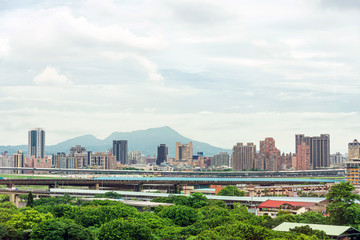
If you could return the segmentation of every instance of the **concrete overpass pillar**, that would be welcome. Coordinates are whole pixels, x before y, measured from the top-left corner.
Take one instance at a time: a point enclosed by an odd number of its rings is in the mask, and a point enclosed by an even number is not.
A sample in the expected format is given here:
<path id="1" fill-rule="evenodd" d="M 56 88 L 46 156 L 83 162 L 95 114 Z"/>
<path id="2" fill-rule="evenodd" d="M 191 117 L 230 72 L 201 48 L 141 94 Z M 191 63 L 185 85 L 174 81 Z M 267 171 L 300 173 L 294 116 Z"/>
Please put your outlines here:
<path id="1" fill-rule="evenodd" d="M 15 194 L 14 193 L 15 197 L 15 203 L 14 203 L 16 207 L 19 207 L 19 204 L 20 200 L 19 195 Z"/>
<path id="2" fill-rule="evenodd" d="M 96 183 L 96 184 L 91 186 L 90 184 L 89 189 L 95 190 L 99 190 L 100 189 L 99 184 L 100 183 Z"/>
<path id="3" fill-rule="evenodd" d="M 10 197 L 9 200 L 11 203 L 15 204 L 15 202 L 16 194 L 14 193 L 10 193 L 9 196 Z"/>

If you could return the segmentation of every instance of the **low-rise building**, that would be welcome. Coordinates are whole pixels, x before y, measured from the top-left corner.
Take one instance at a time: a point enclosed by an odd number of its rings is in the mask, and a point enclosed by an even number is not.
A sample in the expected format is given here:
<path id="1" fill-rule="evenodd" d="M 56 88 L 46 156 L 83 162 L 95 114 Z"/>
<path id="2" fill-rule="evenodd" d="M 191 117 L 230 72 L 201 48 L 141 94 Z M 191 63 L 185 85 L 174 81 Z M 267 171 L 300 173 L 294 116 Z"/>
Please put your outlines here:
<path id="1" fill-rule="evenodd" d="M 269 216 L 273 218 L 275 218 L 280 210 L 288 212 L 290 214 L 296 215 L 304 213 L 312 209 L 310 208 L 316 205 L 316 203 L 312 202 L 304 202 L 288 201 L 284 201 L 268 200 L 257 206 L 257 215 L 260 216 Z"/>
<path id="2" fill-rule="evenodd" d="M 308 226 L 312 229 L 315 230 L 324 231 L 326 235 L 332 239 L 342 240 L 359 239 L 360 237 L 360 231 L 357 230 L 349 226 L 341 226 L 329 225 L 317 224 L 299 223 L 287 222 L 283 222 L 283 223 L 279 225 L 273 229 L 275 231 L 290 232 L 290 229 L 294 229 L 295 227 L 299 227 Z"/>

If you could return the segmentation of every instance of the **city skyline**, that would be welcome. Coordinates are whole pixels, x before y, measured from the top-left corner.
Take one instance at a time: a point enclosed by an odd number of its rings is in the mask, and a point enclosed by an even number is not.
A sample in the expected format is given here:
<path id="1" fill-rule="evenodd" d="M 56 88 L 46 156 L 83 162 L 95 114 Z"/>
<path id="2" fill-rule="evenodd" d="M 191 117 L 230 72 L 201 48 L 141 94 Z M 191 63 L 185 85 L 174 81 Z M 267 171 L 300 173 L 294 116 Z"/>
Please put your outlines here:
<path id="1" fill-rule="evenodd" d="M 45 129 L 43 128 L 34 128 L 29 130 L 28 131 L 28 142 L 27 146 L 29 146 L 30 136 L 30 132 L 33 131 L 37 130 L 41 131 L 45 133 Z M 130 133 L 140 131 L 144 131 L 154 129 L 168 128 L 176 132 L 176 130 L 172 129 L 167 126 L 163 127 L 157 128 L 152 128 L 143 130 L 139 130 L 130 132 L 123 132 L 126 133 Z M 259 140 L 249 141 L 249 142 L 253 143 L 259 147 L 260 147 L 263 141 L 260 138 Z M 296 148 L 295 146 L 294 151 L 289 151 L 283 150 L 283 149 L 280 145 L 280 152 L 283 153 L 296 153 Z M 297 136 L 300 135 L 305 135 L 303 134 L 295 134 L 295 145 L 296 147 L 298 143 Z M 11 147 L 15 146 L 24 145 L 26 144 L 18 144 L 13 146 L 9 145 L 0 145 L 4 148 L 6 148 L 6 146 L 11 146 Z M 44 145 L 44 149 L 47 146 L 54 146 L 58 144 L 61 144 L 63 142 L 59 142 L 59 143 L 52 145 L 48 144 Z M 346 149 L 342 153 L 348 153 L 348 144 L 346 144 Z M 340 151 L 337 151 L 331 150 L 330 153 L 336 153 Z M 225 150 L 231 151 L 231 148 L 222 148 Z M 91 136 L 97 138 L 91 134 L 83 135 L 85 136 Z M 112 146 L 114 149 L 114 144 L 115 140 L 112 140 Z M 108 138 L 112 136 L 115 132 L 112 133 L 112 134 L 108 136 Z M 72 140 L 74 138 L 69 139 L 65 140 L 66 141 Z M 274 137 L 266 137 L 266 139 L 271 138 L 271 139 Z M 233 144 L 233 145 L 237 143 L 243 141 L 238 141 Z M 331 141 L 327 142 L 330 146 Z M 213 146 L 211 147 L 219 147 L 217 146 L 211 145 Z M 205 142 L 203 143 L 207 144 L 209 143 Z M 324 134 L 318 134 L 320 135 L 324 135 Z M 330 134 L 326 134 L 325 135 L 329 135 Z M 83 136 L 79 136 L 77 137 L 81 137 Z M 176 146 L 174 149 L 176 150 Z M 131 150 L 135 150 L 137 149 L 133 149 Z M 102 139 L 97 139 L 100 140 Z M 123 140 L 126 141 L 128 140 Z M 197 149 L 200 150 L 202 149 Z"/>
<path id="2" fill-rule="evenodd" d="M 223 148 L 229 149 L 237 142 L 253 142 L 273 136 L 282 152 L 295 152 L 292 139 L 295 134 L 314 136 L 324 133 L 332 135 L 331 152 L 347 152 L 347 142 L 359 137 L 354 134 L 360 127 L 360 115 L 358 107 L 360 89 L 359 80 L 360 75 L 358 54 L 360 35 L 357 24 L 360 19 L 360 5 L 355 1 L 264 1 L 198 1 L 194 3 L 187 0 L 171 1 L 96 1 L 90 0 L 68 1 L 47 1 L 43 0 L 19 1 L 3 0 L 0 7 L 0 114 L 0 145 L 26 144 L 24 132 L 37 125 L 47 129 L 47 143 L 51 145 L 73 137 L 90 134 L 102 139 L 116 131 L 129 131 L 169 125 L 189 138 Z"/>

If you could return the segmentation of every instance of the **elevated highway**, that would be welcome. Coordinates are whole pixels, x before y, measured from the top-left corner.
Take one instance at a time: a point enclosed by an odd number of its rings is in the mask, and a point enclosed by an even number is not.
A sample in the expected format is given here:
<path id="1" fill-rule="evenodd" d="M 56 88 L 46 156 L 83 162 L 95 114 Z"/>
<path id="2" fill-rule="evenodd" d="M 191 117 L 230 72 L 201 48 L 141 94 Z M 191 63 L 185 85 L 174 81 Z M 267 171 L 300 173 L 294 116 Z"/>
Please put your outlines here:
<path id="1" fill-rule="evenodd" d="M 16 179 L 12 178 L 6 179 L 0 179 L 0 185 L 5 185 L 10 189 L 20 185 L 44 185 L 53 188 L 64 186 L 85 186 L 91 189 L 109 188 L 110 189 L 127 189 L 136 191 L 140 191 L 143 189 L 148 189 L 159 188 L 173 190 L 176 194 L 179 190 L 179 187 L 183 186 L 212 185 L 227 185 L 248 184 L 270 186 L 280 184 L 318 184 L 335 183 L 344 180 L 324 179 L 312 179 L 290 178 L 207 178 L 199 177 L 195 178 L 187 177 L 100 177 L 98 178 L 92 178 L 88 179 L 80 178 L 58 179 L 53 178 L 43 179 L 35 179 L 31 178 L 27 179 Z"/>
<path id="2" fill-rule="evenodd" d="M 296 171 L 276 171 L 278 172 L 270 171 L 203 171 L 154 171 L 132 170 L 121 170 L 99 169 L 73 169 L 51 168 L 39 168 L 17 167 L 0 167 L 0 170 L 10 170 L 14 172 L 23 171 L 23 172 L 34 173 L 42 172 L 51 173 L 91 174 L 103 174 L 142 175 L 152 175 L 171 176 L 175 176 L 179 177 L 183 176 L 198 177 L 206 176 L 211 177 L 345 177 L 345 169 L 326 169 L 318 170 Z"/>

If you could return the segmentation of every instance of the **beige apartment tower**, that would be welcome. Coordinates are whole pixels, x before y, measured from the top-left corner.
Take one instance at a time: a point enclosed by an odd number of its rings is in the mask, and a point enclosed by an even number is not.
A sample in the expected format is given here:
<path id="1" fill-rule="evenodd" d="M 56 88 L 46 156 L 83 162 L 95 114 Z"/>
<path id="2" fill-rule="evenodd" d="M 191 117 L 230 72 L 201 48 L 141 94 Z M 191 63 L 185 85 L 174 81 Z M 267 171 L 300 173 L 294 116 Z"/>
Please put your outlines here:
<path id="1" fill-rule="evenodd" d="M 175 159 L 176 161 L 183 160 L 188 160 L 190 157 L 192 160 L 193 152 L 193 146 L 192 142 L 190 142 L 187 144 L 183 144 L 179 142 L 177 142 L 176 145 L 176 154 Z"/>
<path id="2" fill-rule="evenodd" d="M 355 139 L 354 141 L 348 144 L 348 158 L 349 160 L 354 159 L 360 159 L 360 143 Z"/>
<path id="3" fill-rule="evenodd" d="M 255 167 L 256 147 L 257 146 L 252 143 L 247 143 L 247 145 L 243 145 L 243 143 L 238 143 L 233 147 L 232 156 L 232 167 L 234 171 L 238 171 L 254 169 Z"/>
<path id="4" fill-rule="evenodd" d="M 310 146 L 308 145 L 304 142 L 303 142 L 299 145 L 297 145 L 296 153 L 297 151 L 296 160 L 296 169 L 299 170 L 310 170 Z"/>

